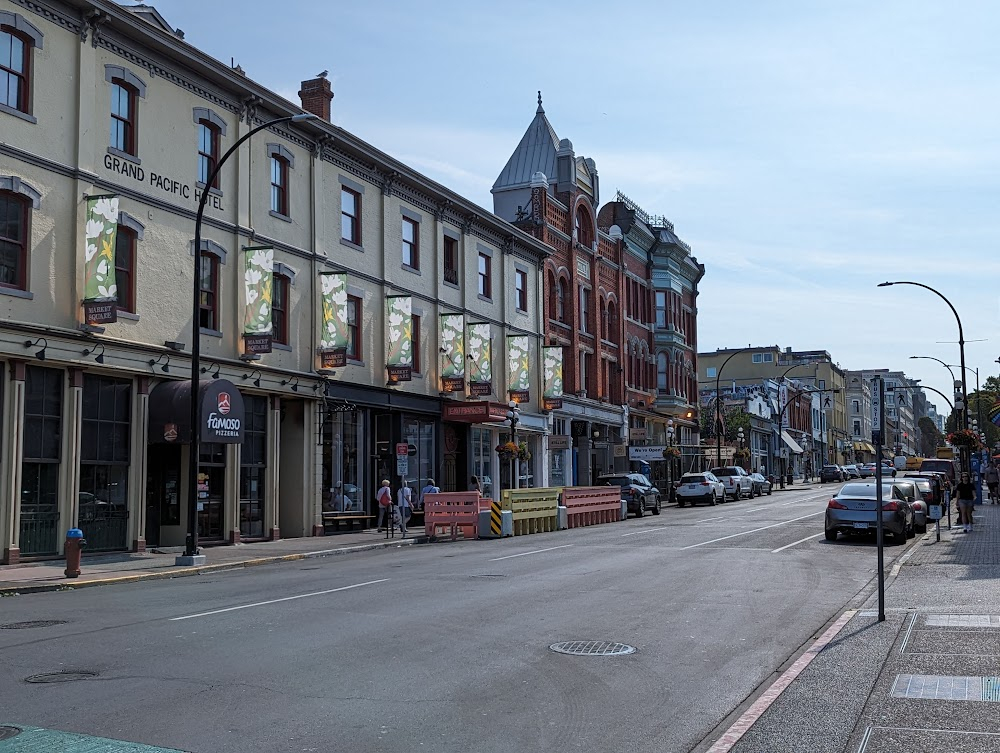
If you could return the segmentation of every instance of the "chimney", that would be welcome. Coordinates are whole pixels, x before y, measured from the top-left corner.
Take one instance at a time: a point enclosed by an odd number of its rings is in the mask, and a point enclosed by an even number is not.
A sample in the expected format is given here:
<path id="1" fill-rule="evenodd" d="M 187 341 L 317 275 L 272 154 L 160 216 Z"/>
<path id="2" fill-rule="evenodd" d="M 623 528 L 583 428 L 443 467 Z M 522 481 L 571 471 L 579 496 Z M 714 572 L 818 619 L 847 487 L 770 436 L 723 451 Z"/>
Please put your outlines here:
<path id="1" fill-rule="evenodd" d="M 301 89 L 298 93 L 303 110 L 314 114 L 328 122 L 331 120 L 331 102 L 334 96 L 331 85 L 324 72 L 319 77 L 301 82 Z"/>

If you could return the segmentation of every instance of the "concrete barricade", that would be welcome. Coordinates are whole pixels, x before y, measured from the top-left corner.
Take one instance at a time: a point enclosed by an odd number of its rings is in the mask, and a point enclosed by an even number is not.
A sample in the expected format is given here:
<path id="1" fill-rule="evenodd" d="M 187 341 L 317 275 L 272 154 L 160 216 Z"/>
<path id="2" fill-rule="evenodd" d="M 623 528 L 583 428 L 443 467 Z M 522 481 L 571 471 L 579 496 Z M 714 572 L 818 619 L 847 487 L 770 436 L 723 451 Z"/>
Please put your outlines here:
<path id="1" fill-rule="evenodd" d="M 620 521 L 622 516 L 621 490 L 617 487 L 608 487 L 566 487 L 562 494 L 562 504 L 567 508 L 567 522 L 569 528 Z"/>
<path id="2" fill-rule="evenodd" d="M 557 515 L 558 499 L 562 488 L 535 488 L 531 489 L 507 490 L 502 491 L 502 502 L 504 509 L 511 509 L 514 535 L 523 535 L 544 532 L 551 532 L 557 530 Z"/>
<path id="3" fill-rule="evenodd" d="M 425 502 L 425 534 L 432 538 L 444 535 L 454 540 L 461 536 L 466 539 L 478 539 L 479 517 L 482 502 L 478 492 L 451 492 L 426 495 Z"/>

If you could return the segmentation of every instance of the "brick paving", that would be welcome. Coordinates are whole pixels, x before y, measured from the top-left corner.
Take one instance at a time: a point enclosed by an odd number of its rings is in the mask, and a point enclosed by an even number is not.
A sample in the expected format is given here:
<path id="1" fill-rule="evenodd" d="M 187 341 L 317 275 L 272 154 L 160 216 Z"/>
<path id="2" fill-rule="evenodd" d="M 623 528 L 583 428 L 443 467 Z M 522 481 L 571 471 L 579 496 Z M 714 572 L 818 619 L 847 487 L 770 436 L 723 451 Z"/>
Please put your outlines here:
<path id="1" fill-rule="evenodd" d="M 929 525 L 928 530 L 931 535 L 917 544 L 912 555 L 907 562 L 908 565 L 952 565 L 975 566 L 1000 566 L 1000 505 L 983 504 L 975 507 L 973 533 L 962 533 L 962 528 L 955 523 L 954 512 L 952 529 L 948 531 L 942 520 L 941 541 L 937 543 L 933 536 L 933 528 Z"/>

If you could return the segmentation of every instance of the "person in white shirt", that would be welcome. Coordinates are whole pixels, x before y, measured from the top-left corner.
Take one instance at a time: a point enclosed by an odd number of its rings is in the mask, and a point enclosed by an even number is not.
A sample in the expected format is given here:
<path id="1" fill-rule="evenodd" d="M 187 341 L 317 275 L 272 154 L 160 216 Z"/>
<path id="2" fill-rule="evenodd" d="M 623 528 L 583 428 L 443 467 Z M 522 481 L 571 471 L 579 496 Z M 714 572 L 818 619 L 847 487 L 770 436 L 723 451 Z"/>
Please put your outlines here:
<path id="1" fill-rule="evenodd" d="M 397 493 L 397 502 L 399 513 L 399 524 L 400 530 L 404 538 L 407 532 L 406 529 L 407 522 L 412 512 L 411 503 L 412 492 L 409 486 L 403 485 Z"/>

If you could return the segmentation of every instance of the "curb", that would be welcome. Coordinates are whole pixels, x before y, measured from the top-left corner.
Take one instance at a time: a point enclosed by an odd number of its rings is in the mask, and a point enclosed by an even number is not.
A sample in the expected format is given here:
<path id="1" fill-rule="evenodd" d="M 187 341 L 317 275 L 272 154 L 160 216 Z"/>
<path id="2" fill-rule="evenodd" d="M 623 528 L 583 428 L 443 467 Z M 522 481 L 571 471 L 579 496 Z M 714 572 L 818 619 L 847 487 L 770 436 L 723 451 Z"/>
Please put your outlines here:
<path id="1" fill-rule="evenodd" d="M 0 586 L 0 597 L 35 593 L 78 590 L 83 588 L 130 583 L 141 581 L 169 579 L 197 575 L 205 573 L 253 567 L 284 562 L 298 561 L 315 558 L 342 555 L 388 548 L 424 544 L 431 540 L 427 535 L 413 538 L 403 539 L 318 551 L 266 557 L 193 567 L 173 569 L 162 571 L 73 582 L 68 580 L 63 582 L 39 584 L 28 584 L 21 586 Z"/>

